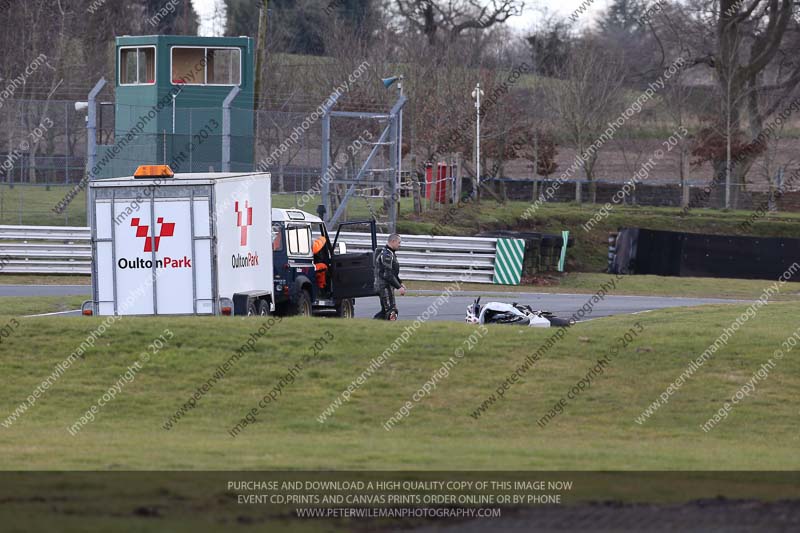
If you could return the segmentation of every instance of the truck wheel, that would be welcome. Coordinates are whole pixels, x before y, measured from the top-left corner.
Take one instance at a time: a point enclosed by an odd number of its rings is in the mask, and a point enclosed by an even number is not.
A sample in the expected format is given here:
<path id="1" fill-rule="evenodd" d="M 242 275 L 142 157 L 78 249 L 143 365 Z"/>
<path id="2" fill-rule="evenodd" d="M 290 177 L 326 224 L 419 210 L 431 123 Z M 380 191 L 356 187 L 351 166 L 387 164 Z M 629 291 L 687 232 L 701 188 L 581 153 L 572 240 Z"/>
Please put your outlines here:
<path id="1" fill-rule="evenodd" d="M 269 315 L 270 306 L 268 301 L 263 299 L 260 299 L 257 306 L 257 311 L 258 315 L 262 316 L 266 316 Z"/>
<path id="2" fill-rule="evenodd" d="M 336 308 L 336 316 L 342 318 L 350 319 L 354 318 L 354 303 L 353 299 L 346 299 L 340 300 Z"/>
<path id="3" fill-rule="evenodd" d="M 298 295 L 295 303 L 292 315 L 305 316 L 309 317 L 312 316 L 312 305 L 310 297 L 306 290 L 301 290 Z"/>

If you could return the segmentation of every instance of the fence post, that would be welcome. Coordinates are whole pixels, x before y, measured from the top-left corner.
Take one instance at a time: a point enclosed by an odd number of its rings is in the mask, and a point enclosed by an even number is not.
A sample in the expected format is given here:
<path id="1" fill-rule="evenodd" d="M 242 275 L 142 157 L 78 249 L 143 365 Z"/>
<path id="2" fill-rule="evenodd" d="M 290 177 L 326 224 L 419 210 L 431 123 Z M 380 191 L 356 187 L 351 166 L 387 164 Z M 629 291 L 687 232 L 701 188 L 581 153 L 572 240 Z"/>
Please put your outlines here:
<path id="1" fill-rule="evenodd" d="M 87 123 L 87 174 L 90 180 L 93 176 L 89 173 L 95 165 L 97 154 L 97 96 L 107 83 L 105 78 L 101 78 L 95 85 L 90 92 L 88 96 Z"/>
<path id="2" fill-rule="evenodd" d="M 320 186 L 320 203 L 325 206 L 326 212 L 325 216 L 329 221 L 333 210 L 333 206 L 330 201 L 330 182 L 331 176 L 329 176 L 330 170 L 330 107 L 324 107 L 321 125 L 321 145 Z"/>
<path id="3" fill-rule="evenodd" d="M 66 155 L 64 163 L 65 177 L 65 184 L 69 184 L 69 170 L 70 156 L 69 127 L 69 104 L 65 100 L 64 104 L 65 118 L 65 133 Z"/>
<path id="4" fill-rule="evenodd" d="M 389 210 L 388 225 L 389 233 L 393 233 L 396 231 L 397 213 L 397 207 L 400 203 L 398 198 L 399 192 L 398 183 L 399 177 L 398 173 L 399 165 L 398 134 L 399 128 L 399 122 L 398 113 L 389 118 L 390 123 L 389 128 L 389 144 L 390 148 L 389 159 L 389 165 L 392 170 L 390 175 L 389 192 Z"/>
<path id="5" fill-rule="evenodd" d="M 231 158 L 230 150 L 231 146 L 231 117 L 230 119 L 231 105 L 233 99 L 237 96 L 240 91 L 240 87 L 234 87 L 223 101 L 222 110 L 222 172 L 231 172 L 230 166 Z"/>
<path id="6" fill-rule="evenodd" d="M 193 145 L 191 135 L 192 137 L 192 122 L 193 124 L 192 118 L 193 114 L 190 109 L 188 113 L 189 129 L 189 142 L 187 143 L 189 147 L 189 167 L 188 172 L 194 172 L 193 161 Z"/>

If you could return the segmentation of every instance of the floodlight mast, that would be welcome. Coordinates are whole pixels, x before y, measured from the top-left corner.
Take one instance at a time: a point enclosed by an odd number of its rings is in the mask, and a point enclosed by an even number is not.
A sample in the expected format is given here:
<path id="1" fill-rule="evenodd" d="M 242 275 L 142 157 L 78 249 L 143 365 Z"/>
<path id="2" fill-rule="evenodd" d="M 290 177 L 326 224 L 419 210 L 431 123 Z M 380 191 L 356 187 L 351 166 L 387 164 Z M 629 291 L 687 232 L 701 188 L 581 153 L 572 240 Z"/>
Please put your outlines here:
<path id="1" fill-rule="evenodd" d="M 476 118 L 476 137 L 475 160 L 476 186 L 480 188 L 480 112 L 480 99 L 484 92 L 480 87 L 480 83 L 478 82 L 475 88 L 472 92 L 472 97 L 475 98 Z"/>
<path id="2" fill-rule="evenodd" d="M 390 232 L 396 231 L 396 222 L 402 178 L 402 139 L 403 117 L 403 110 L 401 106 L 397 115 L 395 127 L 396 128 L 394 138 L 395 144 L 392 148 L 395 154 L 394 158 L 395 166 L 390 201 L 390 208 L 391 210 L 389 220 Z M 403 100 L 403 85 L 404 75 L 383 78 L 382 83 L 387 89 L 396 82 L 399 93 L 399 99 Z"/>

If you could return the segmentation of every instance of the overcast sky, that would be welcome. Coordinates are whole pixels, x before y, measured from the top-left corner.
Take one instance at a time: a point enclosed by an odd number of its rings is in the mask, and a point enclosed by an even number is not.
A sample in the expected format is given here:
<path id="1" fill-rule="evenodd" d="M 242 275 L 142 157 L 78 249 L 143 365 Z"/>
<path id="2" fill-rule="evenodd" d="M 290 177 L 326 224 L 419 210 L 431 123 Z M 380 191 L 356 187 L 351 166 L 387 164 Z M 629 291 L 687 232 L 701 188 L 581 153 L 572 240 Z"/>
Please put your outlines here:
<path id="1" fill-rule="evenodd" d="M 512 27 L 524 30 L 530 29 L 540 14 L 540 7 L 544 6 L 548 10 L 568 17 L 585 0 L 559 0 L 555 2 L 543 0 L 528 0 L 522 16 L 509 19 Z M 214 28 L 213 17 L 215 6 L 224 4 L 222 0 L 191 0 L 201 19 L 200 35 L 213 35 L 223 32 L 219 22 Z M 581 15 L 578 25 L 584 25 L 590 23 L 596 15 L 608 5 L 609 0 L 595 0 L 588 10 Z"/>

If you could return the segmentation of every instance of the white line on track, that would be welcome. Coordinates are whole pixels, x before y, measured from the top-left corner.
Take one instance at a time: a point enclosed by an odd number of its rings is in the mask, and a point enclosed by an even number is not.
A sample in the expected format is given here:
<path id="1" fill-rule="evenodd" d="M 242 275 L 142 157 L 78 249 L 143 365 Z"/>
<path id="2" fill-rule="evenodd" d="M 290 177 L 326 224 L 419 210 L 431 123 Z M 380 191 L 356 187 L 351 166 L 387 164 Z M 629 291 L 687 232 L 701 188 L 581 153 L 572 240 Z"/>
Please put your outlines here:
<path id="1" fill-rule="evenodd" d="M 82 311 L 79 309 L 75 309 L 77 310 L 72 310 L 57 312 L 30 315 L 26 315 L 22 318 L 35 317 L 51 316 L 71 313 Z"/>
<path id="2" fill-rule="evenodd" d="M 0 284 L 0 286 L 7 287 L 85 287 L 90 289 L 92 285 L 84 284 Z"/>

